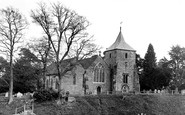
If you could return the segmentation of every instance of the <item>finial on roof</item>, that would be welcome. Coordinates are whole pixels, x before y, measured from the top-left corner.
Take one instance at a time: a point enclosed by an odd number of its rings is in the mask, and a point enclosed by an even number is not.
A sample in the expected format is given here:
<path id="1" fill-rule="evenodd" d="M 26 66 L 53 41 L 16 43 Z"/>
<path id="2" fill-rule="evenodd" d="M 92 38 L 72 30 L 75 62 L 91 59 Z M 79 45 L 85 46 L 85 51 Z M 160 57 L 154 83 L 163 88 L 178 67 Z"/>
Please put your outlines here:
<path id="1" fill-rule="evenodd" d="M 101 58 L 101 51 L 99 51 L 99 55 Z"/>
<path id="2" fill-rule="evenodd" d="M 120 22 L 120 32 L 122 27 L 122 22 Z"/>

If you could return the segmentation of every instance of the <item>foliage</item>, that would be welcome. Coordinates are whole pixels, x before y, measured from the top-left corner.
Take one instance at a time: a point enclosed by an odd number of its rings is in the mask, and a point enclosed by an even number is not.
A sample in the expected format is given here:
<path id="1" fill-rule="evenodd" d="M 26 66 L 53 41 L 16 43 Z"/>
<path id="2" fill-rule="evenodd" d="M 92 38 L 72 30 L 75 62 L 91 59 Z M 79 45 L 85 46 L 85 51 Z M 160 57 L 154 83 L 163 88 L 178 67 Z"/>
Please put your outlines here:
<path id="1" fill-rule="evenodd" d="M 29 92 L 34 90 L 36 86 L 34 85 L 38 76 L 39 72 L 39 67 L 38 69 L 35 65 L 37 61 L 38 63 L 37 57 L 33 54 L 29 50 L 25 48 L 21 48 L 19 56 L 20 56 L 19 59 L 16 60 L 14 65 L 14 92 L 20 92 L 24 93 L 29 91 Z M 0 59 L 0 71 L 2 75 L 0 79 L 0 92 L 7 92 L 8 90 L 10 78 L 10 68 L 8 63 L 2 56 Z"/>
<path id="2" fill-rule="evenodd" d="M 7 75 L 9 72 L 9 65 L 7 61 L 2 57 L 0 57 L 0 93 L 5 92 L 9 91 L 8 90 L 9 84 L 9 80 L 7 76 Z"/>
<path id="3" fill-rule="evenodd" d="M 136 54 L 136 66 L 138 70 L 138 74 L 141 75 L 143 70 L 143 66 L 144 60 L 145 59 L 141 58 L 139 54 Z"/>
<path id="4" fill-rule="evenodd" d="M 153 82 L 153 78 L 155 77 L 150 76 L 154 74 L 155 73 L 153 73 L 157 65 L 156 64 L 156 59 L 154 49 L 152 44 L 149 44 L 147 52 L 145 55 L 143 63 L 143 74 L 140 80 L 141 88 L 142 89 L 153 89 L 153 86 L 151 85 L 155 85 L 151 82 Z"/>
<path id="5" fill-rule="evenodd" d="M 172 77 L 171 84 L 169 85 L 174 85 L 175 87 L 179 87 L 180 85 L 184 83 L 185 73 L 184 75 L 185 63 L 185 48 L 183 47 L 181 47 L 178 45 L 174 46 L 173 45 L 169 53 L 170 57 L 170 60 L 168 66 L 171 68 L 172 72 Z"/>
<path id="6" fill-rule="evenodd" d="M 4 72 L 8 71 L 9 68 L 8 63 L 4 58 L 0 56 L 0 72 Z"/>
<path id="7" fill-rule="evenodd" d="M 156 67 L 150 75 L 150 79 L 152 79 L 149 83 L 150 87 L 152 90 L 156 89 L 160 89 L 164 88 L 168 86 L 170 81 L 171 80 L 169 71 L 166 70 L 168 69 L 165 69 L 157 67 L 157 69 Z"/>
<path id="8" fill-rule="evenodd" d="M 36 91 L 33 96 L 36 102 L 39 102 L 50 101 L 54 99 L 57 99 L 58 97 L 58 93 L 51 90 L 41 90 L 43 89 Z"/>
<path id="9" fill-rule="evenodd" d="M 164 78 L 167 78 L 163 81 L 161 81 L 165 83 L 166 81 L 166 85 L 164 86 L 169 86 L 170 84 L 170 82 L 172 78 L 172 68 L 170 68 L 170 65 L 171 61 L 167 60 L 165 57 L 158 62 L 158 67 L 162 69 L 161 70 L 164 74 L 166 77 Z"/>
<path id="10" fill-rule="evenodd" d="M 181 84 L 178 88 L 178 91 L 184 90 L 185 88 L 185 84 Z"/>
<path id="11" fill-rule="evenodd" d="M 143 82 L 142 84 L 143 79 L 142 75 L 143 77 L 143 67 L 144 59 L 139 56 L 141 55 L 137 54 L 136 55 L 136 63 L 137 73 L 139 76 L 140 87 L 141 86 L 142 86 Z M 142 88 L 142 87 L 141 87 L 141 88 Z"/>
<path id="12" fill-rule="evenodd" d="M 42 68 L 42 78 L 41 78 L 43 82 L 41 83 L 42 87 L 45 87 L 45 81 L 46 73 L 47 69 L 46 71 L 47 66 L 53 62 L 54 60 L 54 53 L 51 48 L 51 44 L 47 38 L 45 37 L 43 37 L 43 38 L 35 40 L 33 43 L 29 43 L 29 47 L 32 51 L 33 49 L 34 54 L 36 55 L 40 62 L 40 68 Z"/>
<path id="13" fill-rule="evenodd" d="M 21 48 L 20 52 L 19 54 L 20 58 L 16 60 L 14 67 L 14 85 L 15 83 L 14 88 L 14 92 L 20 92 L 24 93 L 27 92 L 31 92 L 35 90 L 36 89 L 37 81 L 38 79 L 39 81 L 40 68 L 37 68 L 38 59 L 37 58 L 34 54 L 30 52 L 30 50 L 25 48 Z"/>
<path id="14" fill-rule="evenodd" d="M 170 61 L 169 61 L 165 58 L 161 59 L 157 66 L 156 59 L 154 49 L 152 45 L 150 43 L 149 46 L 143 62 L 143 72 L 140 77 L 141 90 L 142 89 L 148 90 L 153 89 L 151 90 L 157 89 L 161 89 L 167 87 L 168 87 L 172 77 L 171 78 L 171 74 L 172 72 L 170 66 L 169 68 Z"/>
<path id="15" fill-rule="evenodd" d="M 148 73 L 149 75 L 151 71 L 152 72 L 155 67 L 156 69 L 156 58 L 153 46 L 152 44 L 149 44 L 147 52 L 145 55 L 144 60 L 143 66 L 144 72 L 147 76 Z"/>
<path id="16" fill-rule="evenodd" d="M 7 85 L 8 81 L 7 79 L 2 79 L 1 77 L 0 82 L 0 93 L 3 93 L 8 92 L 9 88 L 9 84 L 8 83 Z"/>

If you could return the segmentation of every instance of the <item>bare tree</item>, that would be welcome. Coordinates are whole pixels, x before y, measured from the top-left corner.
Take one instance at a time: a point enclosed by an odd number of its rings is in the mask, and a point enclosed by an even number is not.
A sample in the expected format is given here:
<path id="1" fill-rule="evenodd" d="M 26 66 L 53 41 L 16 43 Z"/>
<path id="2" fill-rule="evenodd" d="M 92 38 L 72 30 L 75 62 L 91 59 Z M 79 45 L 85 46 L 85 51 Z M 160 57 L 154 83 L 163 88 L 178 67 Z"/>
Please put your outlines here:
<path id="1" fill-rule="evenodd" d="M 74 41 L 68 54 L 69 58 L 74 58 L 75 56 L 76 60 L 82 60 L 82 59 L 90 57 L 92 55 L 101 49 L 101 47 L 99 47 L 95 44 L 92 42 L 95 40 L 91 39 L 94 37 L 92 36 L 89 38 L 85 37 L 87 38 L 78 39 L 77 41 Z"/>
<path id="2" fill-rule="evenodd" d="M 45 4 L 41 3 L 40 5 L 39 3 L 39 8 L 36 10 L 32 10 L 32 12 L 31 16 L 36 24 L 40 25 L 44 31 L 48 38 L 55 53 L 55 59 L 58 77 L 59 77 L 59 86 L 61 86 L 61 80 L 65 73 L 71 69 L 71 65 L 75 64 L 69 64 L 69 66 L 65 68 L 64 67 L 61 71 L 60 62 L 62 61 L 68 57 L 72 52 L 72 49 L 78 44 L 78 48 L 77 46 L 76 49 L 76 56 L 72 56 L 75 57 L 82 57 L 79 59 L 85 58 L 88 54 L 92 54 L 93 51 L 92 51 L 88 53 L 86 52 L 84 56 L 81 55 L 82 53 L 83 48 L 89 44 L 89 45 L 89 47 L 94 46 L 92 47 L 96 46 L 90 45 L 89 43 L 91 39 L 87 40 L 86 39 L 88 34 L 85 31 L 89 24 L 85 17 L 78 15 L 76 12 L 72 11 L 65 7 L 60 3 L 53 4 L 48 8 Z M 93 49 L 95 50 L 97 48 L 90 48 L 88 49 Z M 61 87 L 59 87 L 59 92 L 61 91 Z M 80 44 L 78 43 L 82 43 L 83 44 Z"/>
<path id="3" fill-rule="evenodd" d="M 46 71 L 46 67 L 50 64 L 51 61 L 52 63 L 53 57 L 53 53 L 54 53 L 51 49 L 51 44 L 47 38 L 48 37 L 43 37 L 40 39 L 36 39 L 38 40 L 33 41 L 33 43 L 29 43 L 28 45 L 30 49 L 31 48 L 36 55 L 39 60 L 40 60 L 41 64 L 40 63 L 42 70 L 42 76 L 43 84 L 42 84 L 44 88 L 45 84 Z"/>
<path id="4" fill-rule="evenodd" d="M 5 9 L 1 9 L 0 28 L 0 37 L 1 35 L 0 42 L 1 52 L 3 52 L 7 53 L 9 57 L 10 73 L 10 79 L 9 96 L 9 105 L 13 100 L 13 66 L 13 57 L 15 49 L 15 45 L 19 43 L 23 35 L 23 31 L 26 27 L 27 26 L 27 22 L 25 18 L 22 14 L 20 14 L 18 10 L 11 7 L 9 7 Z"/>

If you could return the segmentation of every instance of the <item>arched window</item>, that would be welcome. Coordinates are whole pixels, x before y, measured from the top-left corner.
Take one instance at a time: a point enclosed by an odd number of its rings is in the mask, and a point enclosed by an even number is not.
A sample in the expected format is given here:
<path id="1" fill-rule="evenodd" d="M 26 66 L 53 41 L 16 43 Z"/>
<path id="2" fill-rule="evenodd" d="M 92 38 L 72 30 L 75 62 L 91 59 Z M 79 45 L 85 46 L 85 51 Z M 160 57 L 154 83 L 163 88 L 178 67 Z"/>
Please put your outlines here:
<path id="1" fill-rule="evenodd" d="M 128 53 L 125 53 L 125 57 L 127 60 L 128 56 Z"/>
<path id="2" fill-rule="evenodd" d="M 58 81 L 56 77 L 55 80 L 55 89 L 58 89 Z"/>
<path id="3" fill-rule="evenodd" d="M 123 73 L 123 83 L 128 83 L 128 78 L 129 74 L 127 73 Z"/>
<path id="4" fill-rule="evenodd" d="M 53 88 L 53 78 L 51 78 L 51 88 Z"/>
<path id="5" fill-rule="evenodd" d="M 104 82 L 105 80 L 105 76 L 104 69 L 102 65 L 102 64 L 99 63 L 95 68 L 94 71 L 94 82 Z"/>
<path id="6" fill-rule="evenodd" d="M 99 68 L 95 67 L 94 74 L 94 82 L 97 82 L 98 80 L 98 69 Z"/>
<path id="7" fill-rule="evenodd" d="M 76 85 L 76 72 L 73 76 L 73 85 Z"/>

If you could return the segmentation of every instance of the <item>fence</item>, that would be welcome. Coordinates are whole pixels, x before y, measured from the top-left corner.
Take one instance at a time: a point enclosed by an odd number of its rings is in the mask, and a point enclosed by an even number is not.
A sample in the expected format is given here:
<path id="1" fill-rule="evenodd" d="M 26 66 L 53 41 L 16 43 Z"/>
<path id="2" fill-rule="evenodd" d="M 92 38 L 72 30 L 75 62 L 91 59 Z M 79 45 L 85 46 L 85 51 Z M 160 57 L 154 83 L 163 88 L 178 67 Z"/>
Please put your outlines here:
<path id="1" fill-rule="evenodd" d="M 157 90 L 153 91 L 149 90 L 150 91 L 141 91 L 140 94 L 144 94 L 153 95 L 159 95 L 157 94 L 164 95 L 184 95 L 184 93 L 174 90 Z"/>
<path id="2" fill-rule="evenodd" d="M 117 91 L 111 91 L 103 92 L 100 94 L 107 95 L 115 95 L 130 94 L 134 94 L 149 95 L 185 95 L 185 90 L 184 93 L 182 91 L 180 92 L 173 90 L 160 90 L 154 91 L 148 90 L 150 91 L 145 91 L 135 92 L 131 91 L 127 92 Z"/>
<path id="3" fill-rule="evenodd" d="M 34 109 L 34 103 L 35 102 L 31 101 L 29 102 L 28 102 L 22 106 L 15 109 L 15 114 L 13 115 L 18 115 L 22 113 L 29 113 L 27 112 L 32 113 L 33 113 Z"/>

